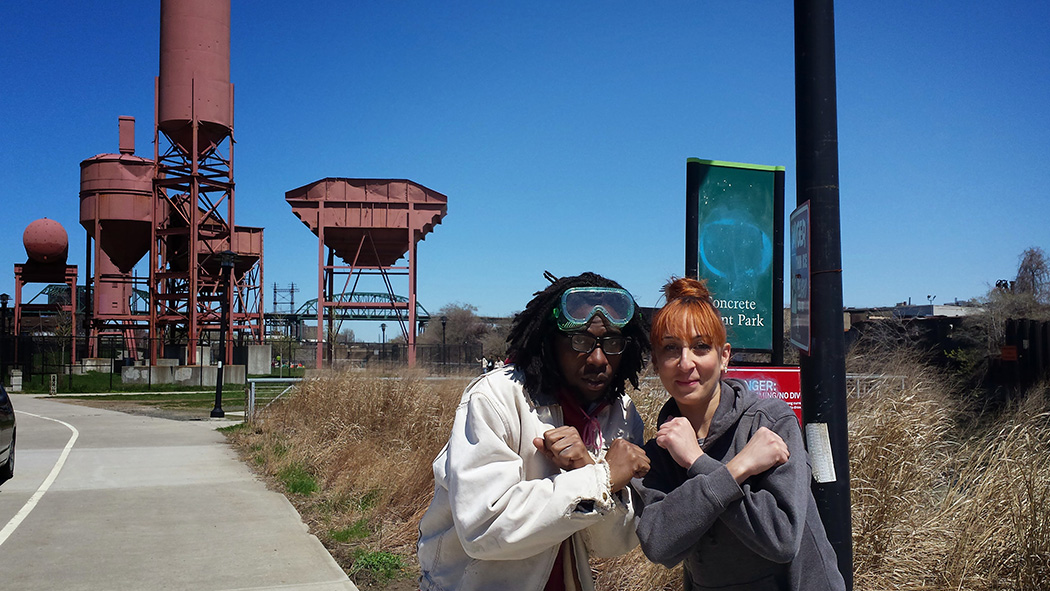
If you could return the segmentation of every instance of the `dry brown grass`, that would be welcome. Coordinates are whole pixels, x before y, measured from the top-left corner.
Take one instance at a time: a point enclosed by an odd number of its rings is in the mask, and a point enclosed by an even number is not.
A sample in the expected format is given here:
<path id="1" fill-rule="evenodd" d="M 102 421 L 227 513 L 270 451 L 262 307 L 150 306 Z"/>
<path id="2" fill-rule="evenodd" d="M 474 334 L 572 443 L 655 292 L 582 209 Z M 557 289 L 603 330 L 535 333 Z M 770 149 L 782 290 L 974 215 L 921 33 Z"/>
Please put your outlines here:
<path id="1" fill-rule="evenodd" d="M 855 588 L 870 591 L 951 589 L 965 591 L 1005 589 L 1032 591 L 1046 588 L 1050 573 L 1050 417 L 1046 386 L 1032 390 L 1019 405 L 992 416 L 971 416 L 951 397 L 944 378 L 906 352 L 881 355 L 875 360 L 851 359 L 857 371 L 906 377 L 903 388 L 899 379 L 884 380 L 862 395 L 852 395 L 849 401 L 851 490 Z"/>
<path id="2" fill-rule="evenodd" d="M 236 444 L 269 480 L 279 486 L 281 471 L 293 466 L 302 467 L 318 481 L 318 491 L 309 495 L 288 494 L 315 535 L 329 548 L 338 562 L 349 572 L 357 550 L 386 551 L 402 556 L 413 567 L 418 522 L 432 494 L 433 478 L 431 462 L 445 443 L 459 397 L 468 379 L 428 380 L 420 373 L 407 373 L 391 378 L 376 374 L 344 372 L 304 381 L 295 394 L 270 407 L 253 428 L 231 434 Z M 349 540 L 340 532 L 356 531 Z"/>
<path id="3" fill-rule="evenodd" d="M 969 417 L 954 403 L 942 376 L 906 356 L 883 353 L 876 359 L 851 358 L 851 372 L 905 375 L 904 388 L 900 379 L 879 382 L 862 395 L 850 395 L 851 472 L 856 589 L 868 591 L 953 589 L 963 591 L 1043 589 L 1050 578 L 1050 407 L 1046 385 L 1028 394 L 1024 405 L 995 416 Z M 282 470 L 299 466 L 318 480 L 318 491 L 308 495 L 288 493 L 311 528 L 348 572 L 360 550 L 392 552 L 405 558 L 409 579 L 419 573 L 414 557 L 418 523 L 432 495 L 431 462 L 446 441 L 458 399 L 467 379 L 427 380 L 419 373 L 405 373 L 391 378 L 359 372 L 334 374 L 305 382 L 295 395 L 271 407 L 257 425 L 230 435 L 260 473 L 279 486 Z M 648 563 L 637 549 L 624 557 L 594 562 L 600 591 L 662 591 L 680 588 L 680 567 L 672 570 Z M 665 396 L 657 381 L 649 380 L 633 396 L 648 427 L 648 437 Z M 365 532 L 350 539 L 341 534 L 356 529 Z"/>

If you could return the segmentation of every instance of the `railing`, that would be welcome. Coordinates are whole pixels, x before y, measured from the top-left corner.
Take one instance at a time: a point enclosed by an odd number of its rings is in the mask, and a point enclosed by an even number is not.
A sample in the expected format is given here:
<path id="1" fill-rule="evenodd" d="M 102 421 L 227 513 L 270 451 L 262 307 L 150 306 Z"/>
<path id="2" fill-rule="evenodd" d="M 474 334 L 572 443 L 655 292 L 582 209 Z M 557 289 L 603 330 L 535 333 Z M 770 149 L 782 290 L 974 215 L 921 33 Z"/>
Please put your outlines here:
<path id="1" fill-rule="evenodd" d="M 256 413 L 264 410 L 270 405 L 297 386 L 304 379 L 300 378 L 249 378 L 246 385 L 247 397 L 245 409 L 245 422 L 249 423 L 254 421 Z M 257 410 L 258 404 L 263 404 L 262 408 Z"/>
<path id="2" fill-rule="evenodd" d="M 902 375 L 884 374 L 847 374 L 846 379 L 847 395 L 864 396 L 877 387 L 882 384 L 899 384 L 902 391 L 907 388 L 907 376 Z"/>

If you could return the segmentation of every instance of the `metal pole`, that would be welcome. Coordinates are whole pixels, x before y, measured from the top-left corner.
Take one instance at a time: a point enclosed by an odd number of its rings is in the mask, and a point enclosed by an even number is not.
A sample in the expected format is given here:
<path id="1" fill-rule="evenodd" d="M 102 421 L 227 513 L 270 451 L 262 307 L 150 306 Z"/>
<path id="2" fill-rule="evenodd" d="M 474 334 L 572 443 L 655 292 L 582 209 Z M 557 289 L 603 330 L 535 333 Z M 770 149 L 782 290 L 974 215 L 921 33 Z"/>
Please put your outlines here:
<path id="1" fill-rule="evenodd" d="M 7 310 L 10 297 L 6 292 L 0 295 L 0 385 L 6 386 L 7 382 L 6 342 L 7 338 Z"/>
<path id="2" fill-rule="evenodd" d="M 385 334 L 386 324 L 382 322 L 380 326 L 382 335 L 381 340 L 381 345 L 380 362 L 385 358 Z"/>
<path id="3" fill-rule="evenodd" d="M 254 415 L 256 396 L 256 382 L 251 380 L 250 384 L 248 404 L 247 406 L 245 418 L 246 422 L 252 422 Z"/>
<path id="4" fill-rule="evenodd" d="M 447 316 L 442 315 L 440 319 L 442 327 L 442 357 L 443 373 L 447 374 L 448 369 L 447 366 L 447 360 L 446 339 L 445 341 L 446 332 Z"/>
<path id="5" fill-rule="evenodd" d="M 229 310 L 230 289 L 232 281 L 232 276 L 236 255 L 231 251 L 225 251 L 220 254 L 220 266 L 224 284 L 224 290 L 221 302 L 220 352 L 217 370 L 215 404 L 210 414 L 212 418 L 221 418 L 225 416 L 224 410 L 222 409 L 223 369 L 227 356 L 227 341 L 228 337 L 227 330 Z"/>
<path id="6" fill-rule="evenodd" d="M 686 276 L 695 279 L 699 278 L 699 256 L 698 251 L 699 237 L 698 233 L 699 209 L 699 190 L 702 179 L 701 170 L 702 166 L 700 162 L 689 160 L 686 167 L 686 241 L 685 266 Z"/>
<path id="7" fill-rule="evenodd" d="M 849 590 L 853 588 L 844 332 L 841 269 L 836 89 L 833 0 L 794 0 L 795 33 L 797 204 L 810 203 L 811 243 L 811 351 L 800 356 L 803 421 L 806 427 L 807 446 L 814 461 L 813 493 L 829 539 L 837 554 L 838 566 Z M 818 453 L 830 450 L 830 458 Z"/>
<path id="8" fill-rule="evenodd" d="M 222 305 L 222 325 L 220 328 L 220 354 L 218 362 L 217 371 L 215 401 L 214 406 L 209 416 L 215 418 L 222 418 L 225 414 L 222 408 L 222 395 L 224 378 L 223 373 L 224 362 L 226 357 L 225 352 L 227 335 L 226 332 L 226 326 L 227 306 L 224 298 Z M 202 365 L 201 370 L 204 370 Z"/>
<path id="9" fill-rule="evenodd" d="M 773 298 L 772 321 L 772 343 L 771 364 L 775 366 L 782 366 L 784 362 L 784 350 L 785 346 L 784 331 L 784 229 L 784 218 L 785 200 L 784 196 L 785 172 L 783 168 L 779 167 L 774 173 L 774 241 L 773 282 L 772 292 Z"/>

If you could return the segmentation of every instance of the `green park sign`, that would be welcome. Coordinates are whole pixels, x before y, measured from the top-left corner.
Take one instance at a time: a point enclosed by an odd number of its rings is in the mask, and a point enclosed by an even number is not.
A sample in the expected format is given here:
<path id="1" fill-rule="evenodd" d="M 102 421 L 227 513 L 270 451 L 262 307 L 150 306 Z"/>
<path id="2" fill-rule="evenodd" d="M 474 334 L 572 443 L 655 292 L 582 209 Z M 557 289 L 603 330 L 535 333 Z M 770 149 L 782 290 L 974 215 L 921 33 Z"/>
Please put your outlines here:
<path id="1" fill-rule="evenodd" d="M 689 158 L 687 162 L 687 186 L 686 275 L 706 280 L 716 308 L 720 311 L 734 350 L 765 351 L 782 350 L 782 344 L 774 341 L 774 335 L 783 335 L 783 215 L 784 167 L 735 163 Z"/>

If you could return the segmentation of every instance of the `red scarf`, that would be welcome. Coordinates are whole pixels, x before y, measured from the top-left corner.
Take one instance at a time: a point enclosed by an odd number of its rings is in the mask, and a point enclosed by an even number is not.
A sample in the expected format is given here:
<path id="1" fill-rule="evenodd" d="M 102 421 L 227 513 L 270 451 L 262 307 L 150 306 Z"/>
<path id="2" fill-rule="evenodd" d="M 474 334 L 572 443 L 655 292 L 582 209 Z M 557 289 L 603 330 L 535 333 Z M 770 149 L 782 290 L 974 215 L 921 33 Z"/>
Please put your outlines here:
<path id="1" fill-rule="evenodd" d="M 604 442 L 597 416 L 610 402 L 602 401 L 594 410 L 592 414 L 588 414 L 577 401 L 574 395 L 569 391 L 563 388 L 558 391 L 557 397 L 563 412 L 564 424 L 576 428 L 587 448 L 596 454 L 602 447 Z M 562 555 L 564 548 L 569 540 L 565 540 L 559 547 L 553 567 L 544 591 L 565 591 L 563 574 L 565 566 Z"/>
<path id="2" fill-rule="evenodd" d="M 587 413 L 577 401 L 575 395 L 563 388 L 558 391 L 558 399 L 563 411 L 564 424 L 576 428 L 588 449 L 595 453 L 599 452 L 605 443 L 597 417 L 603 409 L 610 404 L 606 399 L 597 405 L 591 413 Z"/>

